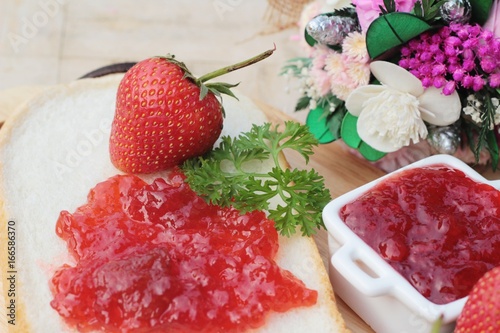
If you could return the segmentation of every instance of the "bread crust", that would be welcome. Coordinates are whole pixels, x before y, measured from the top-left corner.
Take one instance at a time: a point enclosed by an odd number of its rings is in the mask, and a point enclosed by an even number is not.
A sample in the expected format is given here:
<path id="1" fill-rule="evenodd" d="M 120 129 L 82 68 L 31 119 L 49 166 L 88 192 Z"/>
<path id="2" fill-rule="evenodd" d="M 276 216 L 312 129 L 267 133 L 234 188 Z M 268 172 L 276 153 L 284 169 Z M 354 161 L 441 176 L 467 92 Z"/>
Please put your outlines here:
<path id="1" fill-rule="evenodd" d="M 83 93 L 90 87 L 94 89 L 101 89 L 117 86 L 122 76 L 119 74 L 97 79 L 86 79 L 65 85 L 59 85 L 52 88 L 45 89 L 42 94 L 37 95 L 17 110 L 13 115 L 8 118 L 0 132 L 0 211 L 0 244 L 7 244 L 7 224 L 10 219 L 16 219 L 11 214 L 8 207 L 9 199 L 5 187 L 9 175 L 6 174 L 4 162 L 4 152 L 8 149 L 16 129 L 29 118 L 31 112 L 39 106 L 49 102 L 56 97 L 63 95 L 71 96 Z M 325 268 L 319 252 L 313 239 L 309 237 L 295 236 L 288 238 L 280 237 L 280 250 L 277 256 L 286 256 L 285 250 L 296 243 L 306 244 L 305 246 L 312 249 L 308 254 L 307 267 L 307 275 L 312 270 L 316 274 L 323 292 L 321 296 L 323 309 L 335 322 L 336 330 L 331 332 L 349 332 L 346 327 L 344 321 L 337 308 L 333 291 Z M 29 295 L 22 295 L 16 299 L 16 326 L 6 324 L 6 306 L 2 307 L 0 322 L 0 328 L 7 327 L 9 332 L 36 332 L 36 323 L 29 323 L 25 302 L 29 302 Z M 1 283 L 7 280 L 8 274 L 7 262 L 1 259 L 0 264 Z M 0 254 L 3 258 L 7 258 L 7 246 L 2 246 Z M 284 166 L 290 167 L 283 154 L 279 161 Z M 5 282 L 2 287 L 3 295 L 7 295 L 8 287 Z M 23 288 L 19 283 L 16 287 L 18 292 Z M 3 304 L 7 305 L 7 297 Z M 259 329 L 254 332 L 263 331 Z M 298 265 L 298 270 L 302 269 Z"/>

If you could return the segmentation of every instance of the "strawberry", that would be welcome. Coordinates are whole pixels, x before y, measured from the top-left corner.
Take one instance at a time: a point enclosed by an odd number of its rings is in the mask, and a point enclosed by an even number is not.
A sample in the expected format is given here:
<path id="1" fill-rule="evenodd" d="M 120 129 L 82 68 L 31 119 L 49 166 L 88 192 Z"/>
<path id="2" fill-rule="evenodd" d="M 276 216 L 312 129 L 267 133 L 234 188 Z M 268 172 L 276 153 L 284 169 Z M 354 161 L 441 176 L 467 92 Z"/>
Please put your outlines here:
<path id="1" fill-rule="evenodd" d="M 488 272 L 475 284 L 463 309 L 457 320 L 457 324 L 454 333 L 492 332 L 500 332 L 500 267 L 496 267 Z"/>
<path id="2" fill-rule="evenodd" d="M 223 124 L 223 110 L 220 98 L 222 93 L 235 97 L 230 90 L 234 85 L 223 83 L 204 83 L 210 79 L 249 65 L 266 58 L 273 53 L 273 49 L 245 61 L 205 75 L 196 79 L 183 63 L 178 61 L 172 56 L 150 58 L 139 62 L 126 72 L 117 90 L 115 117 L 112 124 L 109 149 L 112 163 L 119 169 L 128 173 L 150 173 L 170 168 L 181 163 L 190 158 L 200 156 L 211 150 L 215 142 L 219 138 Z"/>

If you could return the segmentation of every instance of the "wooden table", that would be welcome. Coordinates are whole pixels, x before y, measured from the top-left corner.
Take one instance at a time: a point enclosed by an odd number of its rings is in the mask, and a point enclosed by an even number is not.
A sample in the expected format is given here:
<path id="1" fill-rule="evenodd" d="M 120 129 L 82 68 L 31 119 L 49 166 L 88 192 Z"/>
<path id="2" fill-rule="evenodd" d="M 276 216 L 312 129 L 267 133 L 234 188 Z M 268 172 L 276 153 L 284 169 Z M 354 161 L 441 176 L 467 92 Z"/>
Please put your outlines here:
<path id="1" fill-rule="evenodd" d="M 384 175 L 385 173 L 368 162 L 351 154 L 340 143 L 334 143 L 317 146 L 308 163 L 297 153 L 292 151 L 285 151 L 286 158 L 292 168 L 304 169 L 308 170 L 312 168 L 325 178 L 325 184 L 330 191 L 333 199 L 364 184 Z M 342 314 L 348 328 L 354 333 L 361 333 L 374 332 L 361 318 L 344 303 L 341 299 L 337 297 L 337 304 Z M 256 102 L 265 113 L 273 124 L 281 124 L 285 121 L 294 119 L 291 116 L 263 104 Z M 327 239 L 327 231 L 321 230 L 315 237 L 318 248 L 327 269 L 329 257 Z"/>

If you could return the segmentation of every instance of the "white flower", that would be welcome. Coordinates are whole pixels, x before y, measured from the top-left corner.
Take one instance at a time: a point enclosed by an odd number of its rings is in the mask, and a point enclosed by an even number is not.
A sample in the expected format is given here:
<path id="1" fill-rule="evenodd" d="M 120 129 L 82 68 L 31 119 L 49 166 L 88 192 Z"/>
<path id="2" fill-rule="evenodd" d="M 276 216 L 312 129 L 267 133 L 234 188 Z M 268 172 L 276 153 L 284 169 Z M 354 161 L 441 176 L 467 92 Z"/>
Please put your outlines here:
<path id="1" fill-rule="evenodd" d="M 447 96 L 442 94 L 441 90 L 433 87 L 424 89 L 419 79 L 404 69 L 390 62 L 376 61 L 370 64 L 371 73 L 380 81 L 382 85 L 367 85 L 356 88 L 347 98 L 346 105 L 348 111 L 358 118 L 357 128 L 360 138 L 373 148 L 383 152 L 392 152 L 410 144 L 411 142 L 416 143 L 427 136 L 427 129 L 424 121 L 437 126 L 444 126 L 452 124 L 459 119 L 461 110 L 460 99 L 457 92 Z"/>
<path id="2" fill-rule="evenodd" d="M 476 124 L 480 124 L 482 122 L 481 115 L 483 111 L 482 110 L 482 104 L 477 97 L 473 94 L 472 94 L 467 97 L 467 105 L 463 109 L 464 114 L 470 116 L 472 121 L 476 123 Z"/>
<path id="3" fill-rule="evenodd" d="M 495 108 L 494 121 L 494 125 L 499 125 L 500 123 L 500 100 L 497 98 L 493 97 L 492 99 L 491 97 L 491 102 L 494 108 Z"/>

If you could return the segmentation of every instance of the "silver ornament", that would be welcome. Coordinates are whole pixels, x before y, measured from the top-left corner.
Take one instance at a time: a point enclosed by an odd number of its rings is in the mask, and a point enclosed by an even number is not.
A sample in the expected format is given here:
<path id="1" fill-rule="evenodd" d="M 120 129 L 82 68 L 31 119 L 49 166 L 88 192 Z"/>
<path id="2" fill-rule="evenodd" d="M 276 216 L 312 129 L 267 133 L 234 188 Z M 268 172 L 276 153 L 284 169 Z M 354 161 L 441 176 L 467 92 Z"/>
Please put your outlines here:
<path id="1" fill-rule="evenodd" d="M 341 45 L 346 36 L 353 31 L 359 31 L 359 26 L 357 20 L 350 17 L 346 17 L 322 15 L 315 16 L 307 25 L 306 28 L 307 33 L 319 43 L 321 44 L 334 46 Z"/>
<path id="2" fill-rule="evenodd" d="M 428 129 L 428 135 L 427 140 L 432 147 L 439 153 L 444 154 L 449 154 L 451 155 L 455 153 L 459 147 L 461 143 L 460 127 L 455 125 L 451 125 L 449 126 L 430 126 Z"/>
<path id="3" fill-rule="evenodd" d="M 471 5 L 469 0 L 449 0 L 442 4 L 440 8 L 440 12 L 442 19 L 448 23 L 459 23 L 463 24 L 469 22 L 471 17 L 472 13 Z"/>

